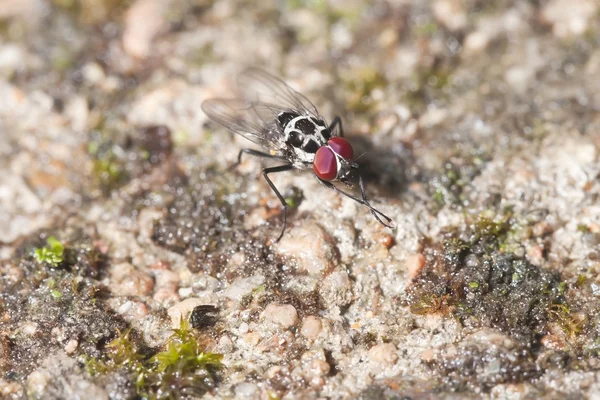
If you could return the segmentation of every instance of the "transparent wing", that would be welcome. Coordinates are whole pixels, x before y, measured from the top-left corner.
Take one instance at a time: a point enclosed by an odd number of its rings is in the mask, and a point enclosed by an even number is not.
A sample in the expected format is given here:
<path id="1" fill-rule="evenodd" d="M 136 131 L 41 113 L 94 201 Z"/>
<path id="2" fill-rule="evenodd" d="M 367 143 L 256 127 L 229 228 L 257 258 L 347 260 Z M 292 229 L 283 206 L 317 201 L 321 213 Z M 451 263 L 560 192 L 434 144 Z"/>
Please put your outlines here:
<path id="1" fill-rule="evenodd" d="M 318 113 L 316 108 L 307 98 L 290 87 L 280 79 L 258 68 L 248 68 L 238 76 L 238 86 L 241 92 L 242 98 L 251 103 L 255 102 L 260 103 L 275 104 L 283 110 L 293 110 L 305 115 L 312 115 L 317 117 Z"/>
<path id="2" fill-rule="evenodd" d="M 277 123 L 277 115 L 281 110 L 274 106 L 268 104 L 256 102 L 252 103 L 239 99 L 217 99 L 205 100 L 202 104 L 202 109 L 210 119 L 224 126 L 232 131 L 261 146 L 272 150 L 279 151 L 283 149 L 282 137 L 282 133 Z"/>

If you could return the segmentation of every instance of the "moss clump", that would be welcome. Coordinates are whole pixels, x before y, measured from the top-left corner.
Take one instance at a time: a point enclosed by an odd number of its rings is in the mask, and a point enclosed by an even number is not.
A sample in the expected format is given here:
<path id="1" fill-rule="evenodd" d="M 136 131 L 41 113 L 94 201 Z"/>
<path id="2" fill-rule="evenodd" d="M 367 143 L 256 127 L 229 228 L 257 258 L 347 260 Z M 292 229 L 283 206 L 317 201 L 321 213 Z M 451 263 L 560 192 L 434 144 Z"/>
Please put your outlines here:
<path id="1" fill-rule="evenodd" d="M 47 245 L 46 247 L 38 248 L 34 249 L 34 257 L 38 262 L 50 265 L 56 267 L 63 262 L 64 252 L 64 247 L 62 243 L 53 236 L 51 236 L 46 240 Z"/>
<path id="2" fill-rule="evenodd" d="M 489 326 L 505 332 L 530 346 L 534 345 L 540 336 L 546 332 L 547 324 L 555 320 L 571 329 L 573 325 L 559 310 L 564 310 L 566 289 L 558 274 L 541 269 L 525 259 L 505 250 L 514 232 L 520 230 L 518 221 L 508 212 L 500 216 L 480 215 L 468 222 L 466 227 L 448 232 L 442 243 L 427 243 L 429 261 L 407 292 L 409 305 L 412 311 L 418 314 L 441 312 L 451 314 L 468 326 Z"/>
<path id="3" fill-rule="evenodd" d="M 528 381 L 540 375 L 544 369 L 537 356 L 544 348 L 541 339 L 550 333 L 560 335 L 573 351 L 587 351 L 592 354 L 597 350 L 594 342 L 579 333 L 588 332 L 596 324 L 589 320 L 594 311 L 581 300 L 581 294 L 571 289 L 556 272 L 543 269 L 528 262 L 525 256 L 511 251 L 512 247 L 522 246 L 523 235 L 531 230 L 525 218 L 518 219 L 508 210 L 501 215 L 485 214 L 468 219 L 464 225 L 446 232 L 441 243 L 424 242 L 425 251 L 428 261 L 407 290 L 407 303 L 414 314 L 442 314 L 451 316 L 466 326 L 473 328 L 489 327 L 499 330 L 511 338 L 510 344 L 492 348 L 475 337 L 467 344 L 458 346 L 429 364 L 440 376 L 442 385 L 456 391 L 486 391 L 499 383 Z M 582 305 L 581 312 L 572 312 L 578 304 Z M 578 287 L 574 277 L 573 289 Z"/>
<path id="4" fill-rule="evenodd" d="M 446 162 L 440 171 L 436 171 L 430 182 L 430 191 L 434 209 L 438 209 L 444 206 L 451 206 L 457 208 L 463 207 L 468 204 L 468 191 L 469 185 L 480 172 L 484 165 L 484 159 L 479 157 L 473 157 L 463 161 L 461 165 L 451 162 Z"/>
<path id="5" fill-rule="evenodd" d="M 136 388 L 136 394 L 142 399 L 169 399 L 190 396 L 201 396 L 215 385 L 216 372 L 222 368 L 222 355 L 213 353 L 205 353 L 199 344 L 197 335 L 188 322 L 182 320 L 180 327 L 176 329 L 168 341 L 164 350 L 158 352 L 144 351 L 133 337 L 131 329 L 121 333 L 106 346 L 106 356 L 102 359 L 91 358 L 86 361 L 87 368 L 90 375 L 106 374 L 113 372 L 125 372 L 131 376 Z"/>
<path id="6" fill-rule="evenodd" d="M 124 183 L 127 177 L 125 165 L 124 161 L 116 155 L 123 153 L 123 149 L 116 147 L 111 143 L 107 141 L 103 141 L 100 136 L 95 135 L 89 143 L 87 147 L 88 153 L 93 159 L 92 174 L 100 188 L 104 193 L 108 193 L 119 186 Z"/>
<path id="7" fill-rule="evenodd" d="M 108 192 L 117 187 L 121 183 L 125 181 L 126 177 L 124 168 L 122 164 L 112 152 L 110 152 L 101 156 L 101 158 L 95 159 L 93 165 L 93 174 L 96 178 L 100 186 L 104 192 Z"/>
<path id="8" fill-rule="evenodd" d="M 575 316 L 567 304 L 553 304 L 548 311 L 550 319 L 556 323 L 561 329 L 567 338 L 571 339 L 582 332 L 582 327 L 587 320 L 583 317 Z"/>

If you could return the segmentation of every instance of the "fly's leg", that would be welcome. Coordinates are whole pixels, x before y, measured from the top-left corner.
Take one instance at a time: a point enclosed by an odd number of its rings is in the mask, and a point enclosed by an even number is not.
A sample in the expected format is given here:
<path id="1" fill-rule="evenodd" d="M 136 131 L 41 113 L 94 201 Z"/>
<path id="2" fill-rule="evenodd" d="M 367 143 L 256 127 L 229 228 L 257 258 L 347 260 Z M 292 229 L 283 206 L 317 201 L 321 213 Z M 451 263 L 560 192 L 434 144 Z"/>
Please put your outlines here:
<path id="1" fill-rule="evenodd" d="M 368 201 L 365 188 L 364 182 L 360 173 L 361 172 L 357 170 L 358 175 L 359 179 L 359 185 L 361 192 L 363 201 L 368 205 L 371 210 L 371 212 L 378 221 L 382 224 L 387 227 L 391 228 L 393 227 L 389 224 L 393 221 L 388 217 L 379 211 L 375 212 L 376 210 L 370 206 L 370 204 Z M 387 223 L 380 219 L 378 215 L 379 213 L 387 222 Z"/>
<path id="2" fill-rule="evenodd" d="M 244 153 L 258 157 L 274 159 L 282 159 L 282 157 L 268 153 L 263 152 L 252 149 L 246 148 L 240 150 L 238 154 L 237 161 L 234 165 L 234 166 L 238 166 L 241 162 L 242 154 L 245 154 Z"/>
<path id="3" fill-rule="evenodd" d="M 275 186 L 271 180 L 268 176 L 268 174 L 273 173 L 286 171 L 290 170 L 294 168 L 291 164 L 286 164 L 288 165 L 284 165 L 266 168 L 263 169 L 263 175 L 265 179 L 269 185 L 280 201 L 281 203 L 283 214 L 283 227 L 281 232 L 276 241 L 277 243 L 281 239 L 285 231 L 287 223 L 287 204 L 284 198 Z"/>
<path id="4" fill-rule="evenodd" d="M 328 128 L 331 133 L 337 124 L 338 126 L 339 124 L 339 135 L 340 137 L 344 137 L 344 134 L 341 119 L 339 116 L 336 116 Z"/>
<path id="5" fill-rule="evenodd" d="M 362 179 L 359 174 L 359 184 L 363 198 L 361 199 L 354 196 L 340 189 L 336 186 L 330 182 L 318 178 L 323 185 L 369 208 L 374 217 L 383 225 L 389 228 L 393 228 L 392 219 L 387 216 L 378 210 L 371 206 L 366 197 L 364 186 Z"/>

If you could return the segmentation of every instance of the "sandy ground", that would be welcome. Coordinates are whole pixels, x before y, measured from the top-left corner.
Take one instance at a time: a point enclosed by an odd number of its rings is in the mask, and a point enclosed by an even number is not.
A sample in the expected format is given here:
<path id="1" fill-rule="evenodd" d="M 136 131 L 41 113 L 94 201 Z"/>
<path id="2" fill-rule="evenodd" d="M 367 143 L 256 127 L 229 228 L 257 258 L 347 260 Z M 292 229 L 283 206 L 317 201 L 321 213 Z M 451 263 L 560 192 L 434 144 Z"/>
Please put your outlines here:
<path id="1" fill-rule="evenodd" d="M 67 0 L 3 0 L 0 9 L 0 397 L 10 399 L 246 398 L 251 399 L 435 399 L 474 398 L 514 399 L 599 398 L 600 194 L 600 4 L 593 0 L 511 1 L 444 0 L 340 1 Z M 250 143 L 208 120 L 200 107 L 203 99 L 232 96 L 236 75 L 249 65 L 267 69 L 310 98 L 329 122 L 338 114 L 358 156 L 372 204 L 394 220 L 395 229 L 383 228 L 364 207 L 320 185 L 310 171 L 275 174 L 273 180 L 290 205 L 287 230 L 280 243 L 273 243 L 282 228 L 279 202 L 262 177 L 261 168 L 271 163 L 249 157 L 233 167 L 238 151 Z M 173 339 L 173 329 L 188 317 L 193 327 Z M 200 350 L 214 358 L 216 368 L 200 360 Z M 174 355 L 168 368 L 164 356 L 169 348 Z"/>

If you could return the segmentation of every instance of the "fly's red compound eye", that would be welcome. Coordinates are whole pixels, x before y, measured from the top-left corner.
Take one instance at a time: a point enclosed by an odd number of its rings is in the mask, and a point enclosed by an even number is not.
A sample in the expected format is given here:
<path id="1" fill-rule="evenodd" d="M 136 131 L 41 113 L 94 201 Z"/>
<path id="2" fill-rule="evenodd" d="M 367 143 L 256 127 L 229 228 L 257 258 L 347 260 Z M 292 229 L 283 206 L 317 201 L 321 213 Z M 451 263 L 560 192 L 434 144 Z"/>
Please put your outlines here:
<path id="1" fill-rule="evenodd" d="M 352 160 L 354 156 L 353 148 L 349 141 L 341 137 L 334 137 L 328 141 L 329 147 L 336 153 L 342 157 L 347 160 Z"/>
<path id="2" fill-rule="evenodd" d="M 316 175 L 320 178 L 326 181 L 334 180 L 337 176 L 337 164 L 336 157 L 333 151 L 329 148 L 325 146 L 321 146 L 317 151 L 314 158 L 313 165 L 313 169 Z"/>

